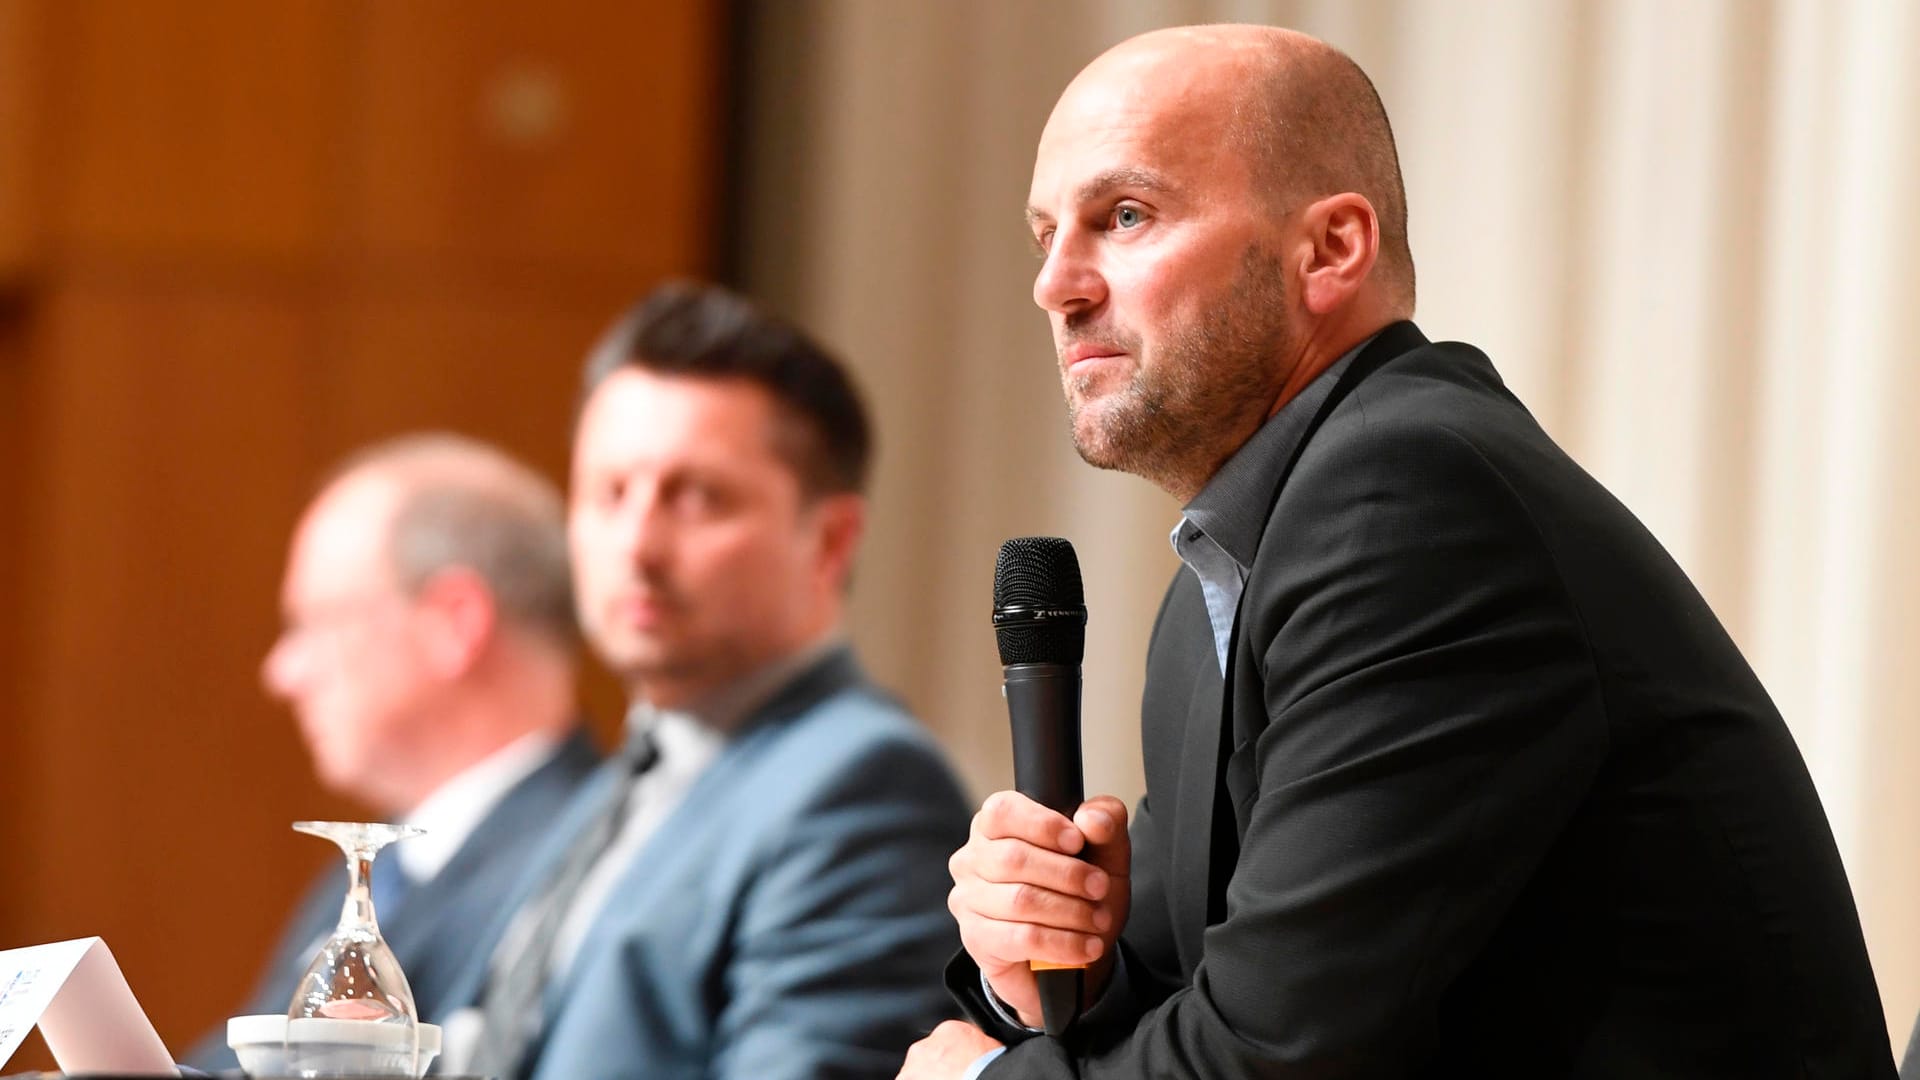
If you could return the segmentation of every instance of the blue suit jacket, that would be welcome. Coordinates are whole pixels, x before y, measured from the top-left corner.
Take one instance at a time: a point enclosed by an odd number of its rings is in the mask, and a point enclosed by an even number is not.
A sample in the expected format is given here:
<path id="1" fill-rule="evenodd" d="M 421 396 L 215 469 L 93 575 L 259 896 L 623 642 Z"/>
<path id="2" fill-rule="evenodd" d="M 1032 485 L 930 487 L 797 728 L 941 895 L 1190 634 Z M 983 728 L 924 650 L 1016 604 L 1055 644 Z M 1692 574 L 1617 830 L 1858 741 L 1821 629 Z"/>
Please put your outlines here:
<path id="1" fill-rule="evenodd" d="M 481 821 L 438 875 L 413 887 L 394 910 L 378 912 L 382 932 L 407 975 L 421 1016 L 434 1023 L 443 1018 L 452 984 L 468 960 L 475 932 L 491 924 L 509 897 L 530 855 L 579 785 L 592 775 L 600 756 L 584 731 L 576 731 L 561 743 L 550 758 L 511 789 Z M 311 961 L 321 938 L 337 924 L 346 888 L 346 871 L 337 858 L 304 897 L 275 949 L 272 960 L 240 1014 L 285 1013 L 295 985 Z M 239 1065 L 226 1040 L 224 1021 L 198 1044 L 184 1063 L 210 1071 L 234 1069 Z"/>
<path id="2" fill-rule="evenodd" d="M 942 993 L 940 971 L 958 936 L 947 908 L 947 857 L 966 837 L 969 807 L 934 742 L 900 706 L 865 682 L 849 652 L 840 649 L 797 678 L 736 735 L 624 870 L 565 974 L 546 989 L 544 1031 L 519 1074 L 554 1080 L 696 1077 L 780 1078 L 893 1077 L 912 1041 L 954 1012 Z M 535 890 L 602 799 L 613 772 L 605 769 L 586 786 L 525 885 Z M 477 950 L 465 994 L 476 1004 L 485 984 L 490 949 Z M 487 938 L 496 943 L 507 918 Z"/>

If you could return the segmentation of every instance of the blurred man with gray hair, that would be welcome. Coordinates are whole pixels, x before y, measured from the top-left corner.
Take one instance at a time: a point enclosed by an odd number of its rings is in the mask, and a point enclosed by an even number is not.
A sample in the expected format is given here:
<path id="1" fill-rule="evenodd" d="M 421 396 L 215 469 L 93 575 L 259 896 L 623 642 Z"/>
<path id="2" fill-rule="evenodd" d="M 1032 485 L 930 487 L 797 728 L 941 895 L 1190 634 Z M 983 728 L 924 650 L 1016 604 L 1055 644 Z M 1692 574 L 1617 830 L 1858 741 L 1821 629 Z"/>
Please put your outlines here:
<path id="1" fill-rule="evenodd" d="M 266 688 L 292 706 L 320 782 L 387 817 L 426 829 L 375 863 L 373 893 L 383 932 L 407 974 L 423 1019 L 438 1017 L 453 969 L 481 925 L 494 914 L 543 830 L 599 759 L 577 721 L 574 675 L 578 648 L 561 496 L 541 475 L 489 445 L 447 433 L 406 436 L 362 450 L 338 467 L 305 513 L 295 533 L 282 590 L 284 629 L 262 665 Z M 336 861 L 298 909 L 244 1013 L 282 1013 L 315 948 L 337 919 L 346 880 Z M 191 1059 L 202 1068 L 232 1068 L 236 1062 L 216 1031 Z"/>

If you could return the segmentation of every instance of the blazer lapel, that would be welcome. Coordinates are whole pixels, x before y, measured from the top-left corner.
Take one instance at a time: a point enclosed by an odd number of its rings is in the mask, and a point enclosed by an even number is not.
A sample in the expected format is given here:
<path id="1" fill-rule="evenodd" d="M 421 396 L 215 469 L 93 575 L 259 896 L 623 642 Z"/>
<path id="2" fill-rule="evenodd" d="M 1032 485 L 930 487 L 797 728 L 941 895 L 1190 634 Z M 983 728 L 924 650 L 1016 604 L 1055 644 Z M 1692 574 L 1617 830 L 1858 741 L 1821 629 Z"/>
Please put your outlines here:
<path id="1" fill-rule="evenodd" d="M 502 847 L 524 846 L 530 853 L 537 848 L 540 834 L 549 827 L 554 808 L 565 805 L 573 790 L 596 766 L 600 758 L 584 728 L 574 728 L 545 761 L 511 788 L 474 827 L 449 861 L 431 879 L 413 884 L 402 905 L 418 905 L 424 910 L 438 912 L 459 897 L 477 873 L 482 872 Z M 443 919 L 395 920 L 399 934 L 388 934 L 389 944 L 400 953 L 402 941 L 408 944 L 448 924 Z M 472 928 L 461 926 L 459 932 L 470 933 Z"/>
<path id="2" fill-rule="evenodd" d="M 1198 841 L 1211 833 L 1215 785 L 1215 770 L 1221 730 L 1223 682 L 1211 642 L 1211 631 L 1196 582 L 1191 589 L 1191 611 L 1185 614 L 1188 632 L 1204 635 L 1208 645 L 1191 656 L 1192 683 L 1181 733 L 1177 786 L 1168 836 L 1170 840 L 1170 880 L 1166 886 L 1182 969 L 1191 970 L 1200 957 L 1204 930 L 1210 923 L 1208 885 L 1212 871 L 1212 844 Z"/>
<path id="3" fill-rule="evenodd" d="M 849 646 L 837 646 L 791 680 L 742 722 L 715 760 L 707 766 L 619 872 L 600 910 L 595 913 L 572 962 L 560 979 L 550 980 L 543 995 L 544 1022 L 535 1043 L 528 1048 L 528 1061 L 536 1061 L 564 1005 L 579 986 L 589 965 L 581 960 L 609 952 L 619 923 L 608 915 L 615 904 L 624 918 L 655 903 L 663 882 L 680 881 L 671 869 L 682 861 L 701 858 L 703 841 L 730 821 L 736 804 L 752 806 L 751 786 L 740 782 L 736 774 L 749 766 L 760 743 L 773 737 L 780 723 L 810 709 L 827 698 L 866 680 Z"/>
<path id="4" fill-rule="evenodd" d="M 1225 900 L 1256 786 L 1251 741 L 1266 723 L 1264 691 L 1258 660 L 1241 637 L 1242 610 L 1236 610 L 1227 652 L 1227 670 L 1222 680 L 1215 665 L 1206 665 L 1208 675 L 1214 675 L 1212 697 L 1202 700 L 1207 678 L 1200 679 L 1189 715 L 1182 760 L 1180 835 L 1195 840 L 1205 835 L 1207 844 L 1187 843 L 1186 849 L 1205 849 L 1175 862 L 1180 892 L 1204 890 L 1201 903 L 1186 902 L 1181 911 L 1181 928 L 1212 926 L 1226 917 Z M 1254 461 L 1231 460 L 1208 486 L 1226 489 L 1200 498 L 1219 498 L 1234 507 L 1264 507 L 1258 526 L 1261 540 L 1283 487 L 1313 435 L 1352 390 L 1385 363 L 1427 342 L 1414 323 L 1401 321 L 1384 328 L 1346 366 L 1316 404 L 1309 389 L 1297 402 L 1312 411 L 1306 422 L 1258 433 L 1246 448 L 1258 454 Z M 1258 553 L 1258 541 L 1247 551 L 1253 524 L 1235 513 L 1240 535 L 1220 537 L 1243 566 L 1252 566 Z M 1197 959 L 1198 943 L 1182 939 L 1181 948 Z M 1211 636 L 1203 611 L 1200 626 Z M 1250 588 L 1240 596 L 1243 608 Z"/>

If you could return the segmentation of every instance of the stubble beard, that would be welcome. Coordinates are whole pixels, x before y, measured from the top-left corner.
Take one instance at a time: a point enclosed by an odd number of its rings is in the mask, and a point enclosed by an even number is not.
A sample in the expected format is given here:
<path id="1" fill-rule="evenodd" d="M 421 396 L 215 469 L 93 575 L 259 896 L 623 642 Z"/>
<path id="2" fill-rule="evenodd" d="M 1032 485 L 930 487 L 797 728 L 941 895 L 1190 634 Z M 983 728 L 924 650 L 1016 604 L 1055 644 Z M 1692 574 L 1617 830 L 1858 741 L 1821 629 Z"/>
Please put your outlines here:
<path id="1" fill-rule="evenodd" d="M 697 643 L 688 640 L 691 610 L 679 588 L 670 581 L 649 575 L 644 587 L 655 600 L 666 604 L 670 612 L 664 624 L 649 631 L 623 624 L 621 617 L 613 610 L 581 606 L 577 608 L 584 637 L 598 660 L 631 691 L 641 685 L 700 676 L 704 651 Z M 635 583 L 623 581 L 619 584 L 631 591 Z"/>
<path id="2" fill-rule="evenodd" d="M 601 652 L 601 658 L 633 698 L 657 702 L 664 697 L 679 701 L 679 691 L 687 687 L 703 687 L 722 682 L 730 670 L 713 649 L 698 643 L 640 635 L 628 640 L 622 654 L 616 658 Z"/>
<path id="3" fill-rule="evenodd" d="M 1278 259 L 1253 245 L 1243 255 L 1241 270 L 1223 297 L 1209 305 L 1203 317 L 1171 328 L 1152 358 L 1143 357 L 1138 335 L 1116 342 L 1139 362 L 1126 385 L 1096 398 L 1092 376 L 1065 379 L 1070 428 L 1076 450 L 1088 464 L 1141 476 L 1186 502 L 1264 421 L 1284 379 L 1277 360 L 1287 352 L 1292 336 L 1284 303 L 1283 272 Z"/>
<path id="4" fill-rule="evenodd" d="M 682 608 L 682 624 L 649 632 L 608 628 L 597 637 L 590 631 L 589 639 L 597 656 L 622 684 L 630 698 L 668 707 L 685 706 L 751 673 L 768 660 L 758 640 L 697 623 L 697 616 L 691 608 Z"/>

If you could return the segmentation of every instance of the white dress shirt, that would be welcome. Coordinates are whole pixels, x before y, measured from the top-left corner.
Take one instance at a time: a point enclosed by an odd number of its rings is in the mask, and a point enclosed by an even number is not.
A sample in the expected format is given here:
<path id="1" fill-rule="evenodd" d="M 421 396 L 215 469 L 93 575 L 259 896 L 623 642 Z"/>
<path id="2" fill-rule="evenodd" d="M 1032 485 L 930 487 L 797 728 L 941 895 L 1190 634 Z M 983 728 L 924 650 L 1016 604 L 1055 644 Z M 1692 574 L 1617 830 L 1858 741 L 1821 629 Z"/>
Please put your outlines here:
<path id="1" fill-rule="evenodd" d="M 400 820 L 402 824 L 423 828 L 424 834 L 395 845 L 392 852 L 409 881 L 418 884 L 432 879 L 447 865 L 481 821 L 519 784 L 548 760 L 561 740 L 555 733 L 540 731 L 524 735 L 449 779 Z"/>

